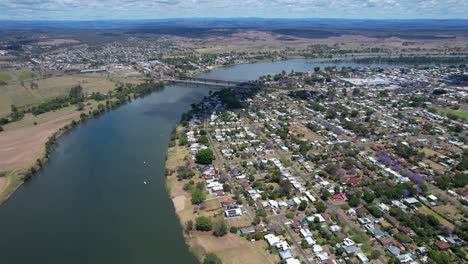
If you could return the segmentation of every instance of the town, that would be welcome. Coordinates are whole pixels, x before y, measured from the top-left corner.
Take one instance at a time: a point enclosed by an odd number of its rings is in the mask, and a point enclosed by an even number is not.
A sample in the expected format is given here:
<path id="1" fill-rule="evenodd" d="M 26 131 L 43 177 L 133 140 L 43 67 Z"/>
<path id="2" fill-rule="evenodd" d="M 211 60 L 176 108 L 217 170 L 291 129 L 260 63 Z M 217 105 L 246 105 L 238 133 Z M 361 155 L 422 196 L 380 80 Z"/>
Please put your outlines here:
<path id="1" fill-rule="evenodd" d="M 289 263 L 466 263 L 468 181 L 467 132 L 466 113 L 467 93 L 466 86 L 453 84 L 467 71 L 464 67 L 389 68 L 317 68 L 308 72 L 286 72 L 260 77 L 251 88 L 225 89 L 215 91 L 183 117 L 181 124 L 173 133 L 168 153 L 167 172 L 171 196 L 191 247 L 201 246 L 218 255 L 223 261 L 230 258 L 252 262 Z M 206 246 L 215 243 L 235 244 L 240 239 L 248 241 L 233 257 L 228 245 Z"/>

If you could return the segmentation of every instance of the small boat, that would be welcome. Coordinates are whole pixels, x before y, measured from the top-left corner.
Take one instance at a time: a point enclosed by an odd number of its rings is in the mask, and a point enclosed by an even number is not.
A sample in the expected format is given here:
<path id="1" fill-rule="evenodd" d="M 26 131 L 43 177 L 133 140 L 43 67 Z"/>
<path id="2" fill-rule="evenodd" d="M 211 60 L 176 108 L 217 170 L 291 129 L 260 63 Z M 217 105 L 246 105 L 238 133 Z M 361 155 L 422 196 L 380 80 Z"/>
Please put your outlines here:
<path id="1" fill-rule="evenodd" d="M 142 183 L 147 184 L 147 182 L 145 181 Z"/>

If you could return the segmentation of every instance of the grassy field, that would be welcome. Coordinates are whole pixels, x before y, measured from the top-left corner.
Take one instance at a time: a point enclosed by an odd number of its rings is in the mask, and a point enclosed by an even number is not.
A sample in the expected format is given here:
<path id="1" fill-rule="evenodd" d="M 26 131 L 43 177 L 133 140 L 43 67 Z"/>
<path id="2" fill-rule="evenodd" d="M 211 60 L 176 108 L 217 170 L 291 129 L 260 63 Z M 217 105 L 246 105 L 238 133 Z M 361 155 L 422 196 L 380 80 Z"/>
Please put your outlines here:
<path id="1" fill-rule="evenodd" d="M 468 120 L 468 109 L 462 109 L 456 110 L 444 108 L 437 107 L 437 111 L 443 114 L 447 114 L 450 113 L 456 116 L 460 119 L 465 121 Z"/>
<path id="2" fill-rule="evenodd" d="M 12 78 L 10 74 L 6 73 L 0 73 L 0 81 L 7 82 L 12 80 Z"/>
<path id="3" fill-rule="evenodd" d="M 23 107 L 37 104 L 56 97 L 68 95 L 70 88 L 79 84 L 83 87 L 83 93 L 89 93 L 96 92 L 107 93 L 115 88 L 115 83 L 107 79 L 105 74 L 96 74 L 92 75 L 88 75 L 66 76 L 43 79 L 36 81 L 39 87 L 38 89 L 31 89 L 30 82 L 25 82 L 23 87 L 20 83 L 10 84 L 4 86 L 0 86 L 0 116 L 4 116 L 11 112 L 10 106 L 14 104 L 20 107 Z"/>
<path id="4" fill-rule="evenodd" d="M 429 215 L 432 215 L 437 218 L 442 225 L 447 226 L 452 230 L 454 229 L 454 225 L 448 221 L 432 210 L 427 207 L 423 205 L 423 206 L 418 209 L 419 212 Z"/>

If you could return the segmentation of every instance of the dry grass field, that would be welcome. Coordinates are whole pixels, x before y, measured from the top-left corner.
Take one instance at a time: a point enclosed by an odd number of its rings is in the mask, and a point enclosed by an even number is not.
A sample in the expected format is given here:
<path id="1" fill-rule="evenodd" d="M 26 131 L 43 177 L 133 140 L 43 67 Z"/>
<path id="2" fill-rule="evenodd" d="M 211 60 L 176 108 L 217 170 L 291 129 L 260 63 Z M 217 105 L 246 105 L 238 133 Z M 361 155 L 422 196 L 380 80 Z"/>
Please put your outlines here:
<path id="1" fill-rule="evenodd" d="M 25 81 L 23 87 L 20 82 L 17 83 L 0 86 L 0 116 L 4 116 L 10 113 L 12 103 L 13 104 L 19 107 L 34 105 L 56 97 L 68 95 L 71 87 L 80 84 L 83 88 L 84 93 L 88 93 L 96 92 L 107 93 L 115 88 L 115 83 L 107 79 L 105 74 L 90 74 L 86 75 L 66 76 L 48 78 L 35 81 L 38 85 L 38 89 L 31 89 L 31 84 L 29 81 Z"/>
<path id="2" fill-rule="evenodd" d="M 50 120 L 37 125 L 21 127 L 17 129 L 8 130 L 0 133 L 0 171 L 6 171 L 23 168 L 32 165 L 44 150 L 45 144 L 49 137 L 61 128 L 68 124 L 73 120 L 79 118 L 80 113 L 76 111 L 72 112 Z"/>

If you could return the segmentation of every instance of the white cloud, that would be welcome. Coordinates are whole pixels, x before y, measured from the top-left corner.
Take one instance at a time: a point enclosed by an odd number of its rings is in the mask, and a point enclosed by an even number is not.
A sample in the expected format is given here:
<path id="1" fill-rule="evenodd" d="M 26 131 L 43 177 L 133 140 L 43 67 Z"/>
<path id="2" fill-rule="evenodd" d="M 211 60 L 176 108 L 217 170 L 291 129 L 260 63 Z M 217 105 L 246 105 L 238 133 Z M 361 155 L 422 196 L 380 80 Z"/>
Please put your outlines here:
<path id="1" fill-rule="evenodd" d="M 462 0 L 105 0 L 0 0 L 0 6 L 2 10 L 0 14 L 0 19 L 116 19 L 188 17 L 283 17 L 356 18 L 468 18 L 468 0 Z"/>

